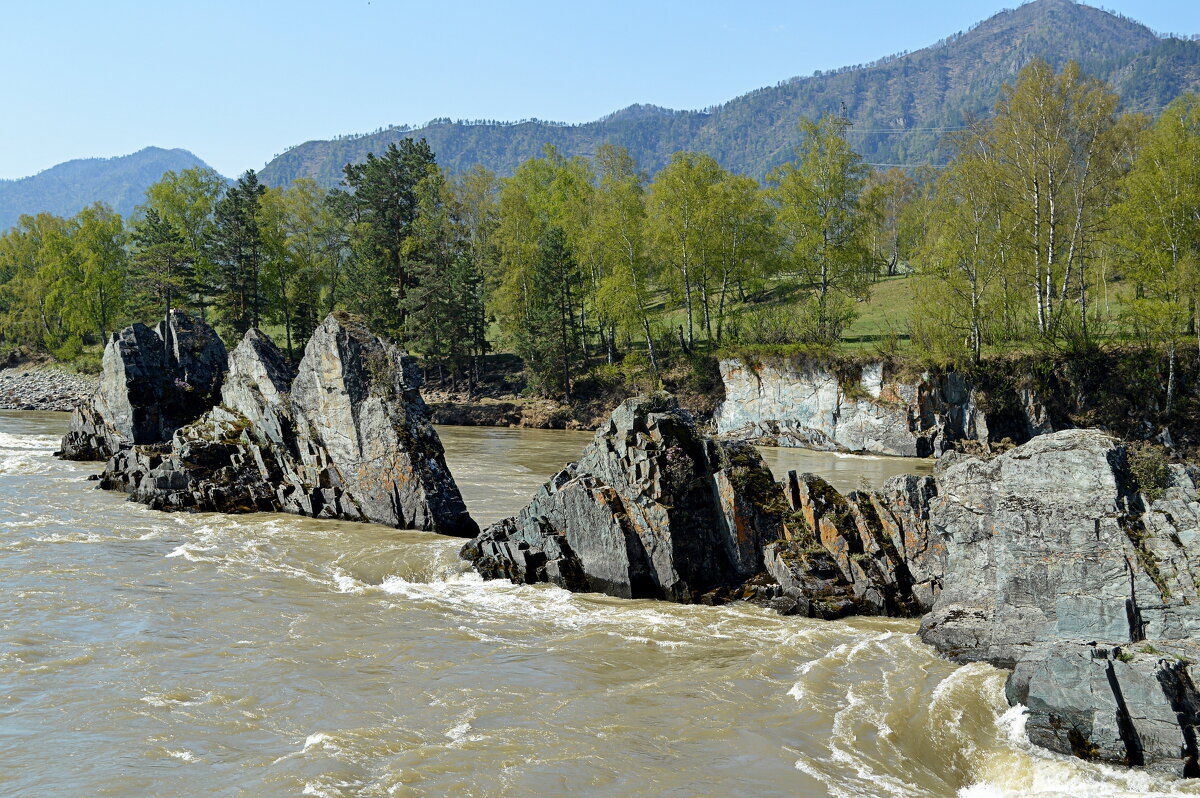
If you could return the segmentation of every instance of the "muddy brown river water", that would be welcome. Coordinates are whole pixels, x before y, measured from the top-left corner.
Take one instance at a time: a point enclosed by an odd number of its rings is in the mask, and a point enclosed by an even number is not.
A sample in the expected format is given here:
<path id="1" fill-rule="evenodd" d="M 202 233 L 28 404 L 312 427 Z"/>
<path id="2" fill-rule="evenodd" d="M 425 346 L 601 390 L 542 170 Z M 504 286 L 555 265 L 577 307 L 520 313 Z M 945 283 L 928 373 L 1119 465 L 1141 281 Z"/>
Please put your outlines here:
<path id="1" fill-rule="evenodd" d="M 1024 740 L 1021 711 L 1004 705 L 1002 672 L 982 665 L 957 666 L 941 659 L 914 637 L 915 622 L 879 619 L 826 622 L 782 617 L 750 606 L 704 607 L 617 599 L 479 580 L 455 556 L 462 541 L 368 525 L 314 521 L 284 515 L 231 516 L 156 513 L 83 480 L 97 465 L 60 462 L 51 456 L 68 418 L 62 414 L 0 413 L 0 796 L 25 796 L 921 796 L 1200 795 L 1200 784 L 1089 764 L 1034 749 Z M 440 428 L 448 458 L 473 514 L 484 524 L 519 509 L 533 489 L 583 447 L 588 434 L 530 430 Z M 843 489 L 874 483 L 923 463 L 775 450 L 766 454 L 776 472 L 790 467 L 822 473 Z"/>

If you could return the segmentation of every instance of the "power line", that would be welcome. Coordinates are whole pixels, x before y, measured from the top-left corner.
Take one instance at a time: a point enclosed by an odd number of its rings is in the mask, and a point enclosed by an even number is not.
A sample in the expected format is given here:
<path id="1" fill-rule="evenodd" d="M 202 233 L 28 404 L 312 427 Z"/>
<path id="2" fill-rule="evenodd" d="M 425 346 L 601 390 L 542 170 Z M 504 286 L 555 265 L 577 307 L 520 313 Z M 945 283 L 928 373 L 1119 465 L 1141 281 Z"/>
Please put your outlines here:
<path id="1" fill-rule="evenodd" d="M 966 126 L 946 127 L 920 127 L 898 128 L 858 128 L 851 125 L 847 131 L 870 133 L 875 133 L 896 132 L 900 133 L 917 131 L 936 132 L 951 132 L 967 130 L 970 129 Z"/>
<path id="2" fill-rule="evenodd" d="M 862 162 L 866 165 L 876 167 L 918 168 L 921 167 L 929 167 L 937 169 L 945 168 L 945 164 L 922 163 L 914 164 Z"/>

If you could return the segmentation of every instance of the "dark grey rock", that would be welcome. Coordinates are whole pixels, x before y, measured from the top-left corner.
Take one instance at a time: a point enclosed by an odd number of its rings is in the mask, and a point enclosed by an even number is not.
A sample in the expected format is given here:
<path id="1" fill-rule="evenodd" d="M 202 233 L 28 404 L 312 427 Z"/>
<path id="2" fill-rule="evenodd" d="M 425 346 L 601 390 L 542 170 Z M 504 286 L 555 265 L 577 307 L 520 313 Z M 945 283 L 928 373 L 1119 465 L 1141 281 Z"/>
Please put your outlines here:
<path id="1" fill-rule="evenodd" d="M 77 408 L 59 454 L 64 458 L 78 460 L 108 459 L 126 446 L 166 442 L 177 429 L 196 420 L 216 404 L 227 365 L 226 347 L 210 326 L 180 310 L 173 310 L 153 330 L 138 322 L 114 334 L 105 347 L 99 384 L 90 402 Z"/>
<path id="2" fill-rule="evenodd" d="M 782 517 L 787 509 L 780 490 L 757 452 L 751 446 L 715 442 L 700 435 L 690 414 L 680 409 L 672 397 L 660 395 L 626 401 L 612 413 L 580 458 L 546 483 L 518 515 L 493 525 L 464 547 L 463 554 L 483 576 L 528 583 L 550 582 L 572 590 L 601 592 L 621 597 L 652 597 L 684 602 L 724 600 L 748 580 L 762 573 L 764 549 L 782 535 Z"/>
<path id="3" fill-rule="evenodd" d="M 282 511 L 317 517 L 364 521 L 462 536 L 476 535 L 478 528 L 468 513 L 444 459 L 444 453 L 419 392 L 419 372 L 406 354 L 348 317 L 331 314 L 313 333 L 294 378 L 274 342 L 257 330 L 249 330 L 229 358 L 229 368 L 221 392 L 221 404 L 191 424 L 176 429 L 169 443 L 125 447 L 107 462 L 100 487 L 127 491 L 133 499 L 159 509 L 231 512 Z"/>

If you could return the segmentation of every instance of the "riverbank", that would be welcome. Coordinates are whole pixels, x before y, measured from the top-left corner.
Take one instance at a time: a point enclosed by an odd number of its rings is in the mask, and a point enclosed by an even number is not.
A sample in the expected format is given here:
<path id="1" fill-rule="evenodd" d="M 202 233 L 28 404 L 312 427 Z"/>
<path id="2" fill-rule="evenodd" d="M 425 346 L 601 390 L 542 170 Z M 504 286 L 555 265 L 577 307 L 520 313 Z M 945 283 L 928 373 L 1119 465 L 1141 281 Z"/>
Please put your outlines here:
<path id="1" fill-rule="evenodd" d="M 434 423 L 447 425 L 595 431 L 624 400 L 662 388 L 671 393 L 703 424 L 710 422 L 726 397 L 717 359 L 704 355 L 675 363 L 661 373 L 658 382 L 638 369 L 615 365 L 601 366 L 574 381 L 571 399 L 549 399 L 530 395 L 522 361 L 513 354 L 486 355 L 481 361 L 476 380 L 468 389 L 461 379 L 456 385 L 430 369 L 424 369 L 426 381 L 422 393 Z"/>
<path id="2" fill-rule="evenodd" d="M 92 395 L 98 382 L 98 376 L 81 374 L 54 362 L 24 363 L 0 370 L 0 410 L 28 410 L 70 412 Z"/>
<path id="3" fill-rule="evenodd" d="M 1099 428 L 1123 440 L 1155 442 L 1177 459 L 1193 459 L 1200 450 L 1200 363 L 1192 352 L 1179 353 L 1172 371 L 1161 354 L 1131 346 L 1071 353 L 995 355 L 979 364 L 936 364 L 893 355 L 800 350 L 749 350 L 697 355 L 662 373 L 660 383 L 625 365 L 603 366 L 577 381 L 570 401 L 530 397 L 521 361 L 513 355 L 486 356 L 470 391 L 428 374 L 424 395 L 436 423 L 457 425 L 595 430 L 623 400 L 662 388 L 673 394 L 701 423 L 727 440 L 743 440 L 760 445 L 913 457 L 936 457 L 951 451 L 994 455 L 1046 433 L 1075 428 Z"/>

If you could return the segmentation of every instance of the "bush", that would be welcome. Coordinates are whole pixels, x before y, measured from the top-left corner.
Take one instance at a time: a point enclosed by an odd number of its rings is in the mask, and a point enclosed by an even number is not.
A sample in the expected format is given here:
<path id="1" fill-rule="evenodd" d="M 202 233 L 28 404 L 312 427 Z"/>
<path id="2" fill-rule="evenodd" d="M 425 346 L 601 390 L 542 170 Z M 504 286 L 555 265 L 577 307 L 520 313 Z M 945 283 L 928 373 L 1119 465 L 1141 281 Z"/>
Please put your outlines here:
<path id="1" fill-rule="evenodd" d="M 1158 499 L 1169 484 L 1168 457 L 1163 447 L 1149 442 L 1129 443 L 1126 448 L 1129 472 L 1134 489 L 1143 494 L 1152 501 Z"/>
<path id="2" fill-rule="evenodd" d="M 729 338 L 732 342 L 745 345 L 789 345 L 800 344 L 833 345 L 840 340 L 843 331 L 856 316 L 852 303 L 837 295 L 829 295 L 823 313 L 815 297 L 800 305 L 774 305 L 746 311 L 731 321 L 728 328 Z"/>
<path id="3" fill-rule="evenodd" d="M 51 353 L 55 359 L 61 362 L 71 362 L 77 359 L 83 351 L 83 344 L 80 336 L 71 336 L 57 346 L 51 348 Z"/>

